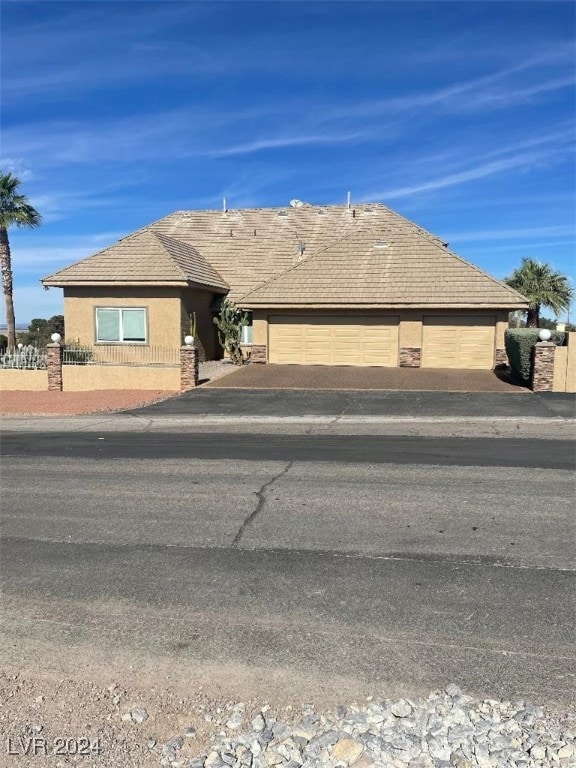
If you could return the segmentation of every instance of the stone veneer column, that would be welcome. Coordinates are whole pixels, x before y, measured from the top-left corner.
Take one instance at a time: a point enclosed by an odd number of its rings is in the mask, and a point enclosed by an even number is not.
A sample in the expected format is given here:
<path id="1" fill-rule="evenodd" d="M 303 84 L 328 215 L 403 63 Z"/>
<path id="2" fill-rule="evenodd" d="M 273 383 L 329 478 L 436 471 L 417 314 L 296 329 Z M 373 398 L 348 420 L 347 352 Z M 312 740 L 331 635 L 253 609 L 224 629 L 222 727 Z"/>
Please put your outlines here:
<path id="1" fill-rule="evenodd" d="M 538 342 L 534 347 L 533 373 L 532 378 L 531 387 L 534 392 L 552 391 L 553 387 L 554 369 L 554 362 L 556 346 L 553 342 Z"/>
<path id="2" fill-rule="evenodd" d="M 508 359 L 507 354 L 505 349 L 496 349 L 495 356 L 495 368 L 500 368 L 508 366 Z"/>
<path id="3" fill-rule="evenodd" d="M 267 345 L 261 345 L 253 344 L 251 348 L 250 361 L 253 363 L 267 363 Z"/>
<path id="4" fill-rule="evenodd" d="M 199 377 L 198 363 L 199 359 L 198 348 L 190 346 L 183 346 L 180 350 L 181 384 L 181 391 L 186 391 L 192 389 L 198 385 Z"/>
<path id="5" fill-rule="evenodd" d="M 62 391 L 63 387 L 62 368 L 63 345 L 59 343 L 52 343 L 47 345 L 47 369 L 48 391 Z"/>
<path id="6" fill-rule="evenodd" d="M 421 347 L 401 347 L 399 351 L 399 367 L 421 367 Z"/>

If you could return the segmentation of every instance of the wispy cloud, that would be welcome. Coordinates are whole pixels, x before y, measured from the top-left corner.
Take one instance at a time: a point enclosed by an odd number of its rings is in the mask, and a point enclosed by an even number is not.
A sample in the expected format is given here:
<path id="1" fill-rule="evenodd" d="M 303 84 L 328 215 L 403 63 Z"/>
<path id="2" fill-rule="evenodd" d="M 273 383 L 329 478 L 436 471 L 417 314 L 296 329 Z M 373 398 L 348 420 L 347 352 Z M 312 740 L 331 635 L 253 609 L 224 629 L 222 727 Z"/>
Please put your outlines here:
<path id="1" fill-rule="evenodd" d="M 487 241 L 500 240 L 532 239 L 536 237 L 555 238 L 566 236 L 574 235 L 576 231 L 576 226 L 573 222 L 572 224 L 567 224 L 537 227 L 531 227 L 503 230 L 491 230 L 469 231 L 450 233 L 446 236 L 451 240 L 457 240 L 465 242 L 489 240 Z"/>
<path id="2" fill-rule="evenodd" d="M 446 158 L 441 167 L 452 167 L 449 172 L 432 178 L 417 179 L 413 183 L 383 190 L 373 191 L 363 194 L 362 199 L 384 199 L 389 200 L 407 197 L 457 186 L 487 178 L 509 171 L 518 170 L 524 171 L 561 162 L 573 156 L 574 137 L 571 130 L 563 129 L 548 134 L 504 145 L 488 151 L 482 151 L 477 147 L 460 145 L 455 148 L 450 159 Z M 472 165 L 466 160 L 470 157 L 476 157 L 479 161 Z M 419 161 L 416 157 L 411 168 L 419 168 Z"/>
<path id="3" fill-rule="evenodd" d="M 498 174 L 507 170 L 526 167 L 539 161 L 539 157 L 523 155 L 506 159 L 493 161 L 474 166 L 462 171 L 441 176 L 431 180 L 412 185 L 375 192 L 363 196 L 363 200 L 378 199 L 384 199 L 389 200 L 412 196 L 420 193 L 433 191 L 461 185 L 467 182 L 474 181 Z"/>
<path id="4" fill-rule="evenodd" d="M 0 167 L 3 172 L 9 172 L 15 175 L 22 181 L 30 180 L 34 175 L 33 171 L 28 167 L 24 159 L 25 158 L 3 157 L 0 160 Z"/>
<path id="5" fill-rule="evenodd" d="M 557 56 L 540 56 L 526 59 L 513 66 L 478 77 L 456 82 L 434 89 L 405 94 L 400 96 L 343 105 L 326 110 L 326 117 L 331 120 L 353 117 L 374 118 L 431 109 L 446 113 L 463 113 L 476 111 L 499 110 L 530 102 L 537 96 L 568 88 L 576 83 L 576 78 L 573 73 L 573 57 L 566 60 L 564 56 L 559 60 L 563 70 L 569 66 L 569 72 L 546 77 L 546 65 L 558 65 Z M 524 76 L 531 71 L 532 82 L 515 82 L 519 75 Z"/>
<path id="6" fill-rule="evenodd" d="M 219 149 L 212 150 L 205 153 L 210 157 L 222 157 L 251 154 L 265 150 L 310 145 L 325 145 L 352 142 L 365 138 L 369 132 L 357 131 L 353 133 L 305 135 L 284 136 L 276 138 L 260 139 Z"/>
<path id="7" fill-rule="evenodd" d="M 17 278 L 35 276 L 37 279 L 92 254 L 113 243 L 127 232 L 112 231 L 83 236 L 50 238 L 42 235 L 40 230 L 32 236 L 12 235 L 12 245 L 14 268 Z M 32 246 L 32 237 L 37 238 Z"/>
<path id="8" fill-rule="evenodd" d="M 34 95 L 41 99 L 69 98 L 71 94 L 88 89 L 116 88 L 139 82 L 148 82 L 168 76 L 181 78 L 222 74 L 227 64 L 221 55 L 216 55 L 209 45 L 175 40 L 170 35 L 177 25 L 194 23 L 214 13 L 214 9 L 197 3 L 140 3 L 136 12 L 132 3 L 104 3 L 61 4 L 51 18 L 44 16 L 15 31 L 4 35 L 3 101 L 11 103 L 29 99 Z"/>
<path id="9" fill-rule="evenodd" d="M 479 247 L 473 247 L 467 248 L 467 253 L 473 255 L 491 253 L 489 254 L 500 253 L 505 253 L 513 251 L 523 251 L 527 256 L 537 250 L 542 250 L 559 248 L 563 248 L 574 245 L 574 238 L 566 240 L 559 240 L 531 241 L 528 243 L 521 243 L 501 245 L 495 246 L 491 245 L 483 248 Z"/>

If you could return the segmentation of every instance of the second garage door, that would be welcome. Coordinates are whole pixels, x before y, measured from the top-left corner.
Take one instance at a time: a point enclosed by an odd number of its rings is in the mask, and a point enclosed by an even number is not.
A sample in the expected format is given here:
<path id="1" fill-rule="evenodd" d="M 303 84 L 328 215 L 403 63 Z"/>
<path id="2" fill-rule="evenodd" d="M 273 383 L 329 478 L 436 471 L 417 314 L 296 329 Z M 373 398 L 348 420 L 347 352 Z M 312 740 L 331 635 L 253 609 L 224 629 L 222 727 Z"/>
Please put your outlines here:
<path id="1" fill-rule="evenodd" d="M 396 366 L 398 362 L 398 318 L 343 317 L 331 316 L 271 316 L 269 320 L 269 362 L 284 364 L 309 364 L 371 366 Z"/>
<path id="2" fill-rule="evenodd" d="M 423 331 L 422 368 L 492 369 L 494 365 L 495 317 L 454 316 L 430 316 L 424 318 Z"/>

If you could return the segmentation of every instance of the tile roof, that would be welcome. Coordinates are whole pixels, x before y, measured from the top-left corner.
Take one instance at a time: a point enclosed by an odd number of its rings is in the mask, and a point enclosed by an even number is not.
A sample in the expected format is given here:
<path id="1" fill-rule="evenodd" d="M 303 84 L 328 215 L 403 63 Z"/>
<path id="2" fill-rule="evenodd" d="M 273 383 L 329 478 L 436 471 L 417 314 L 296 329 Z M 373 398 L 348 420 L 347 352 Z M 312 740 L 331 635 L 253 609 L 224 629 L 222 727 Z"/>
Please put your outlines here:
<path id="1" fill-rule="evenodd" d="M 43 280 L 48 285 L 129 282 L 166 283 L 181 278 L 221 288 L 230 287 L 230 298 L 245 307 L 283 306 L 408 305 L 437 307 L 480 306 L 521 309 L 528 303 L 520 294 L 450 251 L 442 240 L 380 204 L 365 204 L 349 208 L 345 206 L 304 206 L 297 208 L 265 208 L 222 211 L 178 211 L 154 223 L 105 250 Z M 158 250 L 165 255 L 158 261 Z"/>
<path id="2" fill-rule="evenodd" d="M 113 245 L 42 280 L 45 285 L 112 284 L 117 283 L 130 284 L 151 284 L 164 283 L 188 285 L 192 283 L 227 292 L 229 288 L 227 283 L 193 246 L 147 228 L 124 238 Z"/>

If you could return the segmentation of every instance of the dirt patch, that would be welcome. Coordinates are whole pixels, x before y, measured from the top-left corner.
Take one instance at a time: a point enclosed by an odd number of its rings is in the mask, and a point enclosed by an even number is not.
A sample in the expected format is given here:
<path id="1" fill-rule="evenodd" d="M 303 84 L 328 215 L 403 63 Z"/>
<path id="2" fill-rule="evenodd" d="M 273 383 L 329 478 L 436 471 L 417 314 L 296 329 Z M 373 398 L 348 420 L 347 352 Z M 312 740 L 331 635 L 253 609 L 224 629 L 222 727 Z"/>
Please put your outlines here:
<path id="1" fill-rule="evenodd" d="M 97 413 L 116 412 L 142 407 L 178 396 L 180 392 L 157 390 L 106 390 L 57 392 L 41 391 L 8 390 L 0 392 L 0 416 L 3 417 L 80 415 Z M 206 385 L 237 370 L 227 359 L 200 363 L 199 370 L 199 385 Z"/>
<path id="2" fill-rule="evenodd" d="M 83 392 L 11 391 L 0 392 L 0 413 L 2 417 L 30 415 L 44 415 L 48 416 L 83 414 L 120 411 L 147 405 L 167 399 L 176 395 L 174 392 L 158 390 L 100 390 Z"/>
<path id="3" fill-rule="evenodd" d="M 308 701 L 321 710 L 332 709 L 346 697 L 364 698 L 367 692 L 349 680 L 323 680 L 302 678 L 288 670 L 270 669 L 251 670 L 229 665 L 208 667 L 179 663 L 173 659 L 151 659 L 137 655 L 109 654 L 107 660 L 96 659 L 92 649 L 67 647 L 65 652 L 39 644 L 32 647 L 27 643 L 24 657 L 19 664 L 13 659 L 3 663 L 0 672 L 0 747 L 4 748 L 10 739 L 13 751 L 22 751 L 21 745 L 36 737 L 51 753 L 27 759 L 23 754 L 15 755 L 6 763 L 7 768 L 54 768 L 81 765 L 87 768 L 158 768 L 162 755 L 162 744 L 180 735 L 184 743 L 178 753 L 178 764 L 181 768 L 198 755 L 207 753 L 214 738 L 223 730 L 235 704 L 245 703 L 244 723 L 248 723 L 263 706 L 270 705 L 273 712 L 287 721 Z M 90 751 L 89 757 L 67 756 L 58 760 L 53 754 L 54 744 L 61 745 L 60 739 L 70 740 L 69 745 L 73 750 L 79 741 Z M 146 710 L 146 720 L 138 725 L 128 716 L 134 707 Z M 19 656 L 23 650 L 14 648 L 14 654 L 2 654 Z"/>

